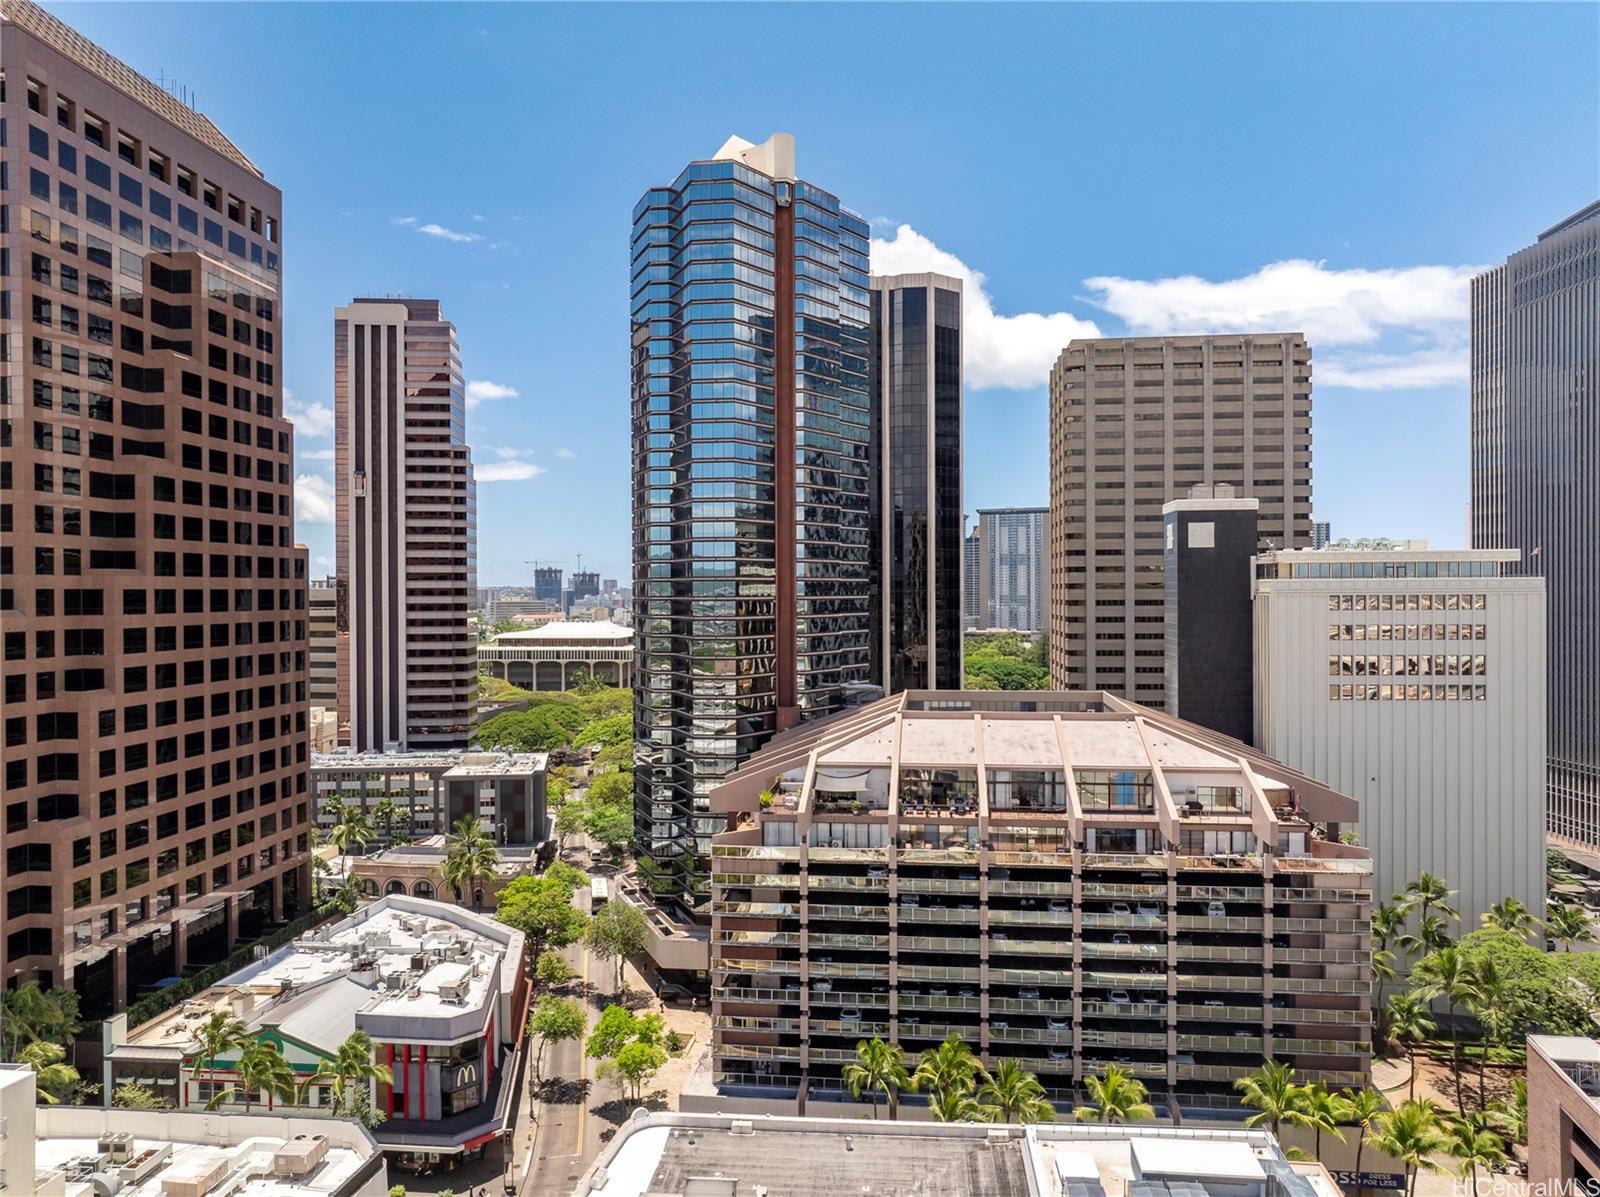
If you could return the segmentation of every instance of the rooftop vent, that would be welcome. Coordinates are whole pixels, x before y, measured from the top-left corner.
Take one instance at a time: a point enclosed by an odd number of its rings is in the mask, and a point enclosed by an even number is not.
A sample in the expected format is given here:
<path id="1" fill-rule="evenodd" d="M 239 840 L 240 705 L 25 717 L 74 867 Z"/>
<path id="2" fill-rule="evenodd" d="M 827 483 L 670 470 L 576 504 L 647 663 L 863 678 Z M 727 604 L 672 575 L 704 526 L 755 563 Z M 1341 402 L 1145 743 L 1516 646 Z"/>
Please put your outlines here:
<path id="1" fill-rule="evenodd" d="M 100 1153 L 108 1156 L 113 1161 L 121 1163 L 132 1155 L 133 1139 L 131 1132 L 126 1131 L 105 1132 L 98 1137 L 97 1148 Z"/>
<path id="2" fill-rule="evenodd" d="M 734 1135 L 745 1136 L 749 1136 L 754 1134 L 754 1126 L 752 1121 L 748 1120 L 734 1120 L 731 1125 L 730 1129 L 730 1133 Z"/>

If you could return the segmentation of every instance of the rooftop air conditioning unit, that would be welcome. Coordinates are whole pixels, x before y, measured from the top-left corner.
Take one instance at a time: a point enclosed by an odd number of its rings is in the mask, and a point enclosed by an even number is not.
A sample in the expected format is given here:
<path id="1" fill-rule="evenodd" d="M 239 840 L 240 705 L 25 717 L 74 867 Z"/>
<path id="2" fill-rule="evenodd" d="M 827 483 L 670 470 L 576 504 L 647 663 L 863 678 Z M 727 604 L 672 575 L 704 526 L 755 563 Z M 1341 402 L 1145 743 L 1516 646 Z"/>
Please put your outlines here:
<path id="1" fill-rule="evenodd" d="M 126 1160 L 131 1156 L 134 1142 L 132 1132 L 124 1131 L 102 1133 L 97 1140 L 97 1148 L 100 1153 L 108 1155 L 113 1162 L 120 1162 Z"/>

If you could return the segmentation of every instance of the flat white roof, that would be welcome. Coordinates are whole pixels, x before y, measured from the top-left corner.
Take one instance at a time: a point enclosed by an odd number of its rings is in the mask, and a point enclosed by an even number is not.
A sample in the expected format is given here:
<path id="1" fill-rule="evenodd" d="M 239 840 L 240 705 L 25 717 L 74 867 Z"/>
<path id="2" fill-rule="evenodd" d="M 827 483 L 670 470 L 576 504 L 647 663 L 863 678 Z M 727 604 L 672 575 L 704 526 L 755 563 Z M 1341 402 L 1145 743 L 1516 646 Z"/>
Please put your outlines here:
<path id="1" fill-rule="evenodd" d="M 1173 1177 L 1202 1180 L 1222 1180 L 1240 1182 L 1265 1182 L 1266 1174 L 1250 1144 L 1243 1142 L 1196 1139 L 1149 1138 L 1132 1138 L 1129 1143 L 1132 1160 L 1140 1176 L 1150 1179 Z"/>
<path id="2" fill-rule="evenodd" d="M 330 1146 L 322 1161 L 305 1176 L 279 1179 L 271 1176 L 273 1155 L 288 1142 L 280 1137 L 259 1136 L 234 1145 L 173 1141 L 171 1158 L 139 1182 L 121 1188 L 119 1197 L 162 1197 L 166 1180 L 189 1180 L 207 1174 L 220 1163 L 227 1169 L 224 1177 L 210 1191 L 228 1190 L 232 1197 L 303 1197 L 307 1194 L 334 1193 L 355 1175 L 366 1157 L 347 1148 Z M 75 1159 L 99 1154 L 96 1138 L 39 1138 L 35 1145 L 36 1172 L 57 1171 Z M 92 1197 L 94 1190 L 87 1181 L 68 1182 L 65 1197 Z M 165 1142 L 136 1137 L 133 1150 L 134 1157 Z"/>

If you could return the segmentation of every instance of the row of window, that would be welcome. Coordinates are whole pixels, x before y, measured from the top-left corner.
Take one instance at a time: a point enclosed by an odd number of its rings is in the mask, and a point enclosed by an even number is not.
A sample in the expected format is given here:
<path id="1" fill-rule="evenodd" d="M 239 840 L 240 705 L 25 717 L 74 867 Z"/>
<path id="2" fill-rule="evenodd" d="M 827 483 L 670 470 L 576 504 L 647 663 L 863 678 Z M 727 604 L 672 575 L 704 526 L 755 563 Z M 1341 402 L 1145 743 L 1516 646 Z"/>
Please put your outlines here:
<path id="1" fill-rule="evenodd" d="M 1328 624 L 1328 639 L 1334 641 L 1373 641 L 1486 640 L 1487 624 L 1445 624 Z"/>
<path id="2" fill-rule="evenodd" d="M 1423 654 L 1419 655 L 1329 655 L 1327 673 L 1331 676 L 1486 676 L 1486 657 L 1482 655 L 1450 654 Z"/>
<path id="3" fill-rule="evenodd" d="M 1487 685 L 1425 684 L 1334 684 L 1329 685 L 1329 699 L 1335 701 L 1487 701 Z"/>

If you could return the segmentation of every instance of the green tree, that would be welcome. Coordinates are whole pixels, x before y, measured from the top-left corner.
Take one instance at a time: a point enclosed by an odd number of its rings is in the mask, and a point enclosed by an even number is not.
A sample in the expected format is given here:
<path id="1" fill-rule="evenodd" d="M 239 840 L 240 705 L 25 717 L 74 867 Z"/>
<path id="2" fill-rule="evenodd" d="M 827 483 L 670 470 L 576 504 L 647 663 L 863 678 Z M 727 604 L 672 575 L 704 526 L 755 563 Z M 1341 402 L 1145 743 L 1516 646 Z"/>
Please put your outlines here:
<path id="1" fill-rule="evenodd" d="M 1477 1172 L 1480 1167 L 1492 1170 L 1506 1161 L 1505 1141 L 1493 1130 L 1491 1117 L 1487 1113 L 1450 1119 L 1445 1125 L 1446 1154 L 1458 1161 L 1458 1175 L 1471 1181 L 1470 1194 L 1477 1194 Z"/>
<path id="2" fill-rule="evenodd" d="M 250 1039 L 248 1031 L 242 1021 L 232 1016 L 225 1010 L 214 1010 L 197 1031 L 197 1049 L 198 1062 L 204 1067 L 204 1076 L 196 1075 L 196 1079 L 215 1080 L 216 1060 L 223 1054 L 240 1050 Z"/>
<path id="3" fill-rule="evenodd" d="M 1355 1171 L 1358 1179 L 1356 1189 L 1358 1197 L 1361 1189 L 1359 1183 L 1364 1147 L 1378 1117 L 1389 1108 L 1381 1093 L 1371 1087 L 1358 1090 L 1346 1090 L 1345 1095 L 1348 1121 L 1358 1127 L 1355 1162 Z"/>
<path id="4" fill-rule="evenodd" d="M 1407 1052 L 1410 1071 L 1408 1098 L 1414 1099 L 1417 1073 L 1416 1052 L 1419 1045 L 1437 1029 L 1427 1003 L 1411 993 L 1398 993 L 1391 997 L 1385 1020 L 1387 1033 L 1392 1040 L 1403 1045 Z"/>
<path id="5" fill-rule="evenodd" d="M 1234 1087 L 1241 1095 L 1241 1104 L 1253 1108 L 1258 1112 L 1246 1118 L 1245 1124 L 1248 1128 L 1268 1124 L 1275 1139 L 1280 1137 L 1281 1124 L 1306 1125 L 1305 1110 L 1306 1088 L 1295 1081 L 1295 1069 L 1268 1058 L 1256 1073 L 1234 1080 Z"/>
<path id="6" fill-rule="evenodd" d="M 1484 1032 L 1482 1040 L 1478 1091 L 1479 1109 L 1486 1108 L 1486 1079 L 1491 1049 L 1504 1043 L 1509 1036 L 1513 1015 L 1510 987 L 1495 960 L 1491 957 L 1469 963 L 1475 978 L 1474 993 L 1471 1000 L 1471 1008 L 1475 1019 Z"/>
<path id="7" fill-rule="evenodd" d="M 338 819 L 329 832 L 329 840 L 340 852 L 340 869 L 346 888 L 350 887 L 347 859 L 353 850 L 358 851 L 364 850 L 374 837 L 372 818 L 355 808 L 344 808 L 339 812 Z"/>
<path id="8" fill-rule="evenodd" d="M 1154 1107 L 1147 1102 L 1148 1091 L 1144 1083 L 1112 1063 L 1106 1067 L 1104 1078 L 1087 1076 L 1084 1081 L 1090 1097 L 1090 1104 L 1075 1109 L 1075 1118 L 1080 1121 L 1090 1121 L 1116 1124 L 1154 1119 Z"/>
<path id="9" fill-rule="evenodd" d="M 80 1028 L 78 993 L 68 989 L 41 989 L 37 981 L 30 980 L 20 984 L 15 990 L 0 991 L 0 1059 L 14 1058 L 24 1045 L 34 1040 L 42 1040 L 66 1046 L 71 1043 Z"/>
<path id="10" fill-rule="evenodd" d="M 477 742 L 486 748 L 496 748 L 522 752 L 547 752 L 567 746 L 584 725 L 585 717 L 577 706 L 568 702 L 548 701 L 536 704 L 524 711 L 509 711 L 493 716 L 478 729 Z"/>
<path id="11" fill-rule="evenodd" d="M 1412 981 L 1420 996 L 1429 1000 L 1442 997 L 1446 1000 L 1451 1036 L 1452 1068 L 1457 1108 L 1462 1106 L 1458 1023 L 1456 1012 L 1458 1006 L 1473 1004 L 1478 996 L 1476 971 L 1468 958 L 1452 945 L 1432 953 L 1423 959 L 1413 971 Z"/>
<path id="12" fill-rule="evenodd" d="M 245 1044 L 235 1069 L 240 1082 L 235 1088 L 222 1090 L 208 1105 L 208 1109 L 216 1109 L 230 1092 L 237 1092 L 242 1096 L 247 1114 L 251 1110 L 253 1103 L 264 1095 L 288 1102 L 294 1101 L 296 1086 L 294 1075 L 289 1065 L 275 1044 L 261 1039 L 251 1039 Z"/>
<path id="13" fill-rule="evenodd" d="M 539 1037 L 540 1041 L 534 1064 L 534 1077 L 538 1078 L 544 1050 L 549 1044 L 583 1038 L 586 1022 L 584 1011 L 577 1001 L 547 995 L 538 1002 L 529 1018 L 528 1033 Z"/>
<path id="14" fill-rule="evenodd" d="M 603 1059 L 616 1056 L 630 1042 L 641 1042 L 659 1046 L 663 1035 L 662 1017 L 656 1013 L 638 1015 L 623 1006 L 614 1004 L 607 1006 L 591 1031 L 585 1045 L 585 1054 L 591 1058 Z"/>
<path id="15" fill-rule="evenodd" d="M 1025 1070 L 1012 1058 L 1002 1059 L 994 1073 L 983 1071 L 976 1095 L 986 1121 L 997 1123 L 1030 1123 L 1055 1121 L 1055 1109 L 1035 1075 Z"/>
<path id="16" fill-rule="evenodd" d="M 1402 934 L 1398 940 L 1399 946 L 1409 956 L 1422 957 L 1449 947 L 1452 943 L 1446 920 L 1442 914 L 1429 914 L 1420 917 L 1417 932 Z"/>
<path id="17" fill-rule="evenodd" d="M 636 1041 L 626 1045 L 610 1060 L 600 1066 L 599 1073 L 616 1077 L 620 1086 L 626 1087 L 635 1103 L 641 1099 L 641 1091 L 666 1063 L 667 1053 L 659 1046 Z"/>
<path id="18" fill-rule="evenodd" d="M 912 1087 L 900 1049 L 880 1038 L 858 1041 L 856 1047 L 857 1059 L 844 1065 L 841 1076 L 857 1101 L 866 1093 L 872 1109 L 872 1117 L 876 1119 L 877 1095 L 880 1091 L 886 1096 L 890 1120 L 896 1120 L 899 1093 Z"/>
<path id="19" fill-rule="evenodd" d="M 1329 1133 L 1341 1141 L 1345 1140 L 1339 1125 L 1350 1116 L 1349 1105 L 1341 1094 L 1329 1090 L 1319 1083 L 1313 1082 L 1305 1086 L 1302 1108 L 1303 1124 L 1313 1129 L 1315 1133 L 1314 1153 L 1317 1159 L 1321 1160 L 1321 1140 L 1324 1133 Z"/>
<path id="20" fill-rule="evenodd" d="M 1499 1101 L 1491 1103 L 1491 1112 L 1508 1137 L 1514 1142 L 1526 1143 L 1528 1135 L 1528 1101 L 1526 1079 L 1519 1077 L 1512 1080 L 1512 1098 L 1511 1102 Z"/>
<path id="21" fill-rule="evenodd" d="M 522 876 L 513 880 L 499 894 L 495 914 L 497 920 L 523 933 L 526 938 L 526 949 L 537 960 L 547 949 L 564 947 L 581 940 L 589 923 L 589 917 L 572 905 L 570 893 L 560 879 L 546 875 L 538 877 Z"/>
<path id="22" fill-rule="evenodd" d="M 560 954 L 552 950 L 539 952 L 534 967 L 534 975 L 537 982 L 548 988 L 559 986 L 575 978 L 578 974 L 576 969 Z"/>
<path id="23" fill-rule="evenodd" d="M 49 1105 L 59 1104 L 73 1093 L 80 1080 L 77 1070 L 65 1062 L 66 1050 L 62 1045 L 45 1040 L 35 1040 L 22 1049 L 17 1058 L 18 1062 L 28 1067 L 36 1074 L 37 1097 Z"/>
<path id="24" fill-rule="evenodd" d="M 935 1121 L 952 1123 L 959 1122 L 975 1122 L 983 1120 L 983 1108 L 971 1097 L 955 1091 L 935 1092 L 929 1099 L 929 1109 Z"/>
<path id="25" fill-rule="evenodd" d="M 1374 1005 L 1375 1011 L 1381 1015 L 1384 1008 L 1384 986 L 1386 981 L 1393 979 L 1396 970 L 1393 966 L 1394 957 L 1391 945 L 1396 943 L 1405 930 L 1405 913 L 1398 905 L 1385 903 L 1374 908 L 1371 917 L 1371 929 L 1375 966 L 1374 971 L 1378 978 L 1378 986 Z M 1387 964 L 1387 976 L 1376 967 L 1376 962 L 1381 956 Z"/>
<path id="26" fill-rule="evenodd" d="M 1426 920 L 1435 909 L 1442 915 L 1459 923 L 1460 915 L 1448 902 L 1458 891 L 1449 889 L 1445 880 L 1429 872 L 1424 872 L 1415 880 L 1407 884 L 1401 894 L 1395 895 L 1395 900 L 1406 910 L 1417 909 L 1421 919 Z"/>
<path id="27" fill-rule="evenodd" d="M 376 1061 L 374 1042 L 366 1031 L 356 1029 L 342 1042 L 333 1061 L 320 1060 L 315 1070 L 300 1086 L 300 1099 L 303 1105 L 307 1093 L 315 1086 L 328 1086 L 334 1109 L 343 1108 L 351 1082 L 357 1082 L 370 1093 L 370 1083 L 392 1084 L 393 1078 L 390 1068 Z"/>
<path id="28" fill-rule="evenodd" d="M 1570 952 L 1575 943 L 1594 943 L 1596 938 L 1588 912 L 1578 904 L 1552 902 L 1548 908 L 1546 927 L 1552 939 L 1565 944 L 1564 951 Z"/>
<path id="29" fill-rule="evenodd" d="M 629 845 L 633 840 L 633 805 L 597 804 L 590 802 L 586 819 L 586 829 L 590 835 L 615 853 Z"/>
<path id="30" fill-rule="evenodd" d="M 587 798 L 591 806 L 633 806 L 633 786 L 631 773 L 623 771 L 603 773 L 593 778 L 588 787 Z"/>
<path id="31" fill-rule="evenodd" d="M 546 869 L 543 875 L 559 883 L 570 895 L 575 894 L 577 890 L 590 884 L 591 878 L 581 870 L 563 861 L 555 860 Z"/>
<path id="32" fill-rule="evenodd" d="M 930 1094 L 930 1105 L 935 1098 L 951 1095 L 969 1098 L 976 1086 L 979 1063 L 968 1045 L 957 1036 L 952 1035 L 936 1047 L 923 1050 L 911 1080 L 910 1088 Z"/>
<path id="33" fill-rule="evenodd" d="M 644 952 L 649 940 L 649 927 L 644 914 L 629 902 L 620 899 L 608 903 L 592 916 L 585 934 L 585 941 L 591 952 L 602 960 L 613 960 L 615 969 L 615 989 L 620 993 L 624 988 L 624 965 L 627 960 Z"/>
<path id="34" fill-rule="evenodd" d="M 576 799 L 568 799 L 557 811 L 554 832 L 558 839 L 558 846 L 564 851 L 568 837 L 582 833 L 586 828 L 589 816 L 589 807 L 586 802 Z"/>
<path id="35" fill-rule="evenodd" d="M 1494 904 L 1479 917 L 1484 929 L 1505 931 L 1524 939 L 1541 924 L 1524 903 L 1514 897 L 1507 897 Z"/>
<path id="36" fill-rule="evenodd" d="M 1374 1147 L 1402 1164 L 1405 1170 L 1405 1197 L 1413 1197 L 1415 1178 L 1419 1170 L 1440 1171 L 1430 1158 L 1447 1150 L 1447 1141 L 1440 1131 L 1437 1108 L 1433 1103 L 1413 1099 L 1377 1117 L 1370 1141 Z"/>
<path id="37" fill-rule="evenodd" d="M 572 745 L 576 748 L 612 746 L 625 743 L 631 744 L 633 734 L 632 715 L 625 712 L 598 718 L 591 721 L 573 738 Z"/>
<path id="38" fill-rule="evenodd" d="M 464 893 L 472 893 L 474 910 L 479 909 L 480 884 L 493 882 L 500 859 L 493 838 L 476 817 L 464 816 L 457 821 L 445 840 L 445 857 L 440 871 L 444 881 L 451 886 L 458 902 L 464 903 Z"/>
<path id="39" fill-rule="evenodd" d="M 137 1109 L 141 1110 L 169 1108 L 169 1103 L 155 1094 L 148 1086 L 133 1080 L 128 1080 L 116 1086 L 113 1092 L 112 1105 L 116 1108 Z"/>

